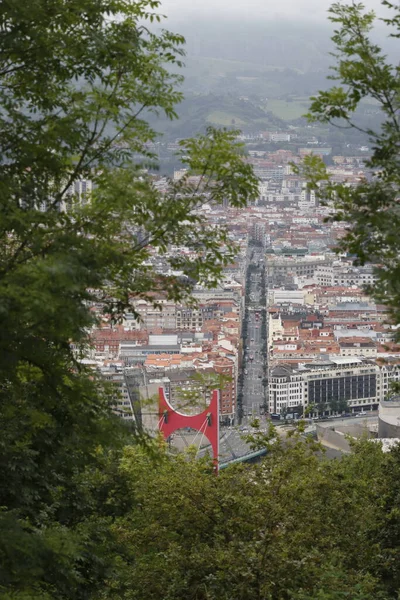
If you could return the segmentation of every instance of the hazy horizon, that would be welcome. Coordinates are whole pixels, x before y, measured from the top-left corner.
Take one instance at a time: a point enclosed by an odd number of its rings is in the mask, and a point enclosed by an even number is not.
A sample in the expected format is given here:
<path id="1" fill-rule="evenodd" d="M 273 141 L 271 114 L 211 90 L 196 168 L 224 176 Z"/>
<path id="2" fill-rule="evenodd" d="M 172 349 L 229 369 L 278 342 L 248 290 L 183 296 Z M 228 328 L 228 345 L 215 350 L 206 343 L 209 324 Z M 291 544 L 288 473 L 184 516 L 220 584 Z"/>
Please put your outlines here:
<path id="1" fill-rule="evenodd" d="M 290 19 L 294 18 L 302 20 L 327 20 L 329 8 L 332 4 L 332 0 L 280 0 L 279 4 L 266 0 L 246 0 L 246 2 L 235 0 L 201 0 L 201 2 L 191 2 L 187 0 L 162 0 L 160 12 L 175 20 L 192 16 L 223 16 L 228 19 L 233 18 L 253 19 L 255 17 L 264 21 L 276 20 L 278 18 Z M 378 16 L 388 15 L 389 11 L 381 5 L 381 0 L 366 0 L 362 3 L 369 10 L 374 10 Z"/>
<path id="2" fill-rule="evenodd" d="M 161 25 L 185 36 L 187 56 L 216 58 L 258 64 L 266 64 L 298 69 L 302 71 L 327 71 L 332 62 L 330 53 L 333 49 L 331 39 L 335 26 L 328 19 L 328 9 L 332 4 L 331 0 L 281 0 L 278 4 L 262 0 L 250 0 L 245 4 L 236 0 L 202 0 L 202 2 L 189 2 L 185 0 L 164 0 L 157 12 L 168 17 Z M 387 37 L 388 31 L 379 18 L 376 22 L 372 37 L 389 55 L 392 60 L 396 60 L 397 52 L 396 40 Z M 393 12 L 382 6 L 380 0 L 366 0 L 365 5 L 366 9 L 374 9 L 378 17 L 390 16 Z M 279 12 L 275 10 L 279 5 Z"/>

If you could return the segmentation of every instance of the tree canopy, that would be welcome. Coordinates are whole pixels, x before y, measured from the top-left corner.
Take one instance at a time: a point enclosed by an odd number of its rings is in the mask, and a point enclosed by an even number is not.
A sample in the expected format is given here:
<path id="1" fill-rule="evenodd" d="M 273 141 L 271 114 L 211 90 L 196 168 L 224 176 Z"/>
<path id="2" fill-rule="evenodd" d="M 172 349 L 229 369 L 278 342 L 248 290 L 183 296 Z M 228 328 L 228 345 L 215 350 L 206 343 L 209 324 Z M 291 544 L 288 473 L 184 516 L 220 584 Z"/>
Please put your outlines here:
<path id="1" fill-rule="evenodd" d="M 290 443 L 283 443 L 271 431 L 271 435 L 257 434 L 252 441 L 255 446 L 267 444 L 268 454 L 259 465 L 226 468 L 215 478 L 210 462 L 196 460 L 188 454 L 171 457 L 165 454 L 157 464 L 135 448 L 127 449 L 121 463 L 121 473 L 128 477 L 128 494 L 132 507 L 115 524 L 118 537 L 126 542 L 132 554 L 126 559 L 131 571 L 128 597 L 146 599 L 168 598 L 173 599 L 219 600 L 232 599 L 299 600 L 359 598 L 364 600 L 397 598 L 398 583 L 397 508 L 392 502 L 397 493 L 398 449 L 391 454 L 384 454 L 379 445 L 366 441 L 356 443 L 353 454 L 334 461 L 321 458 L 314 441 L 295 434 Z"/>

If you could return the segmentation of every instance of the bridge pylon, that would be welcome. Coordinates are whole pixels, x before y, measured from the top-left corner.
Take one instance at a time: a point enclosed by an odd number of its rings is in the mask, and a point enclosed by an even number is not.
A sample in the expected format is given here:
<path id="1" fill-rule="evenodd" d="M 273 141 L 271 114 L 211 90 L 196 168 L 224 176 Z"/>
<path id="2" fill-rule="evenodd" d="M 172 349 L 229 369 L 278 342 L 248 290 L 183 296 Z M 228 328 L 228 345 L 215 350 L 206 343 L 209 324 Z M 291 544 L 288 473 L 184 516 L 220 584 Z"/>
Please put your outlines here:
<path id="1" fill-rule="evenodd" d="M 195 415 L 186 415 L 174 409 L 167 399 L 163 388 L 159 388 L 159 429 L 162 433 L 165 439 L 168 439 L 172 433 L 179 429 L 186 428 L 191 428 L 198 431 L 208 439 L 212 447 L 215 470 L 218 471 L 219 441 L 219 390 L 213 390 L 209 406 L 202 412 Z"/>

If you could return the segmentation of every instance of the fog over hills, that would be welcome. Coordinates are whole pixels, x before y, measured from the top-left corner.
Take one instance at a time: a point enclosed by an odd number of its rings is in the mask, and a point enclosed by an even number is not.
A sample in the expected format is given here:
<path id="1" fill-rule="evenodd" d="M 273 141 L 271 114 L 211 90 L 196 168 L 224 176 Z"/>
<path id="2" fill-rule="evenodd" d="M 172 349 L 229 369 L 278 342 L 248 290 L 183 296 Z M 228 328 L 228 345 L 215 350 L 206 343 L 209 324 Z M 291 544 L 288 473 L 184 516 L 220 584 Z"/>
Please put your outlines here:
<path id="1" fill-rule="evenodd" d="M 258 21 L 254 19 L 216 19 L 202 17 L 195 19 L 169 19 L 168 27 L 181 33 L 185 36 L 187 45 L 187 53 L 189 57 L 209 57 L 251 63 L 255 65 L 283 67 L 297 69 L 304 72 L 322 69 L 326 71 L 331 60 L 328 53 L 332 48 L 330 40 L 333 28 L 329 22 L 309 23 L 287 20 Z"/>
<path id="2" fill-rule="evenodd" d="M 239 18 L 239 5 L 233 1 L 233 10 L 222 14 L 221 5 L 217 3 L 215 10 L 206 10 L 197 4 L 189 10 L 173 10 L 171 14 L 164 10 L 168 17 L 161 26 L 183 35 L 186 40 L 185 66 L 180 72 L 186 77 L 182 87 L 186 100 L 176 108 L 181 122 L 172 122 L 162 118 L 149 117 L 156 129 L 171 137 L 187 136 L 205 128 L 209 124 L 238 127 L 246 131 L 254 131 L 261 127 L 270 128 L 279 127 L 279 120 L 294 122 L 308 111 L 310 96 L 333 85 L 326 77 L 331 73 L 329 68 L 335 61 L 331 54 L 334 48 L 331 39 L 335 26 L 328 20 L 326 10 L 315 19 L 311 13 L 308 20 L 304 7 L 311 9 L 313 0 L 299 0 L 303 8 L 302 18 L 291 15 L 287 12 L 281 17 L 271 14 L 244 11 L 243 18 Z M 388 40 L 383 27 L 379 22 L 374 34 L 375 39 L 396 62 L 395 40 Z M 210 0 L 205 0 L 206 6 L 210 7 Z M 288 4 L 289 0 L 282 0 L 283 5 Z"/>
<path id="3" fill-rule="evenodd" d="M 217 12 L 195 12 L 187 14 L 185 10 L 184 16 L 178 16 L 176 12 L 172 12 L 162 26 L 185 35 L 187 57 L 202 57 L 244 62 L 265 67 L 279 67 L 295 69 L 304 73 L 323 70 L 326 74 L 334 59 L 329 53 L 334 49 L 331 40 L 335 27 L 329 20 L 326 10 L 319 19 L 307 19 L 307 13 L 303 11 L 303 18 L 299 19 L 289 15 L 280 18 L 272 15 L 268 18 L 258 18 L 258 14 L 245 13 L 242 18 L 234 17 L 229 13 L 223 16 Z M 395 40 L 387 38 L 387 28 L 378 20 L 372 37 L 389 55 L 392 60 L 397 61 L 398 54 Z M 306 0 L 299 0 L 300 5 Z"/>

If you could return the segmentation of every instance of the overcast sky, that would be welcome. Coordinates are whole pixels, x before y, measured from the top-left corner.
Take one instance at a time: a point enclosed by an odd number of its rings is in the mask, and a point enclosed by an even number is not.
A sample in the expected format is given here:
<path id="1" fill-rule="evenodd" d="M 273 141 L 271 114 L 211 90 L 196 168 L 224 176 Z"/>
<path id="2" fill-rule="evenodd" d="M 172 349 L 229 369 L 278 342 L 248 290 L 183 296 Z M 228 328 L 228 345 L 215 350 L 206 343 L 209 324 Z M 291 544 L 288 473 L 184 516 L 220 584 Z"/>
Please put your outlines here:
<path id="1" fill-rule="evenodd" d="M 161 12 L 173 18 L 200 15 L 219 16 L 224 15 L 228 17 L 273 19 L 277 17 L 292 17 L 308 19 L 326 19 L 328 7 L 332 4 L 332 0 L 162 0 Z M 381 7 L 381 0 L 364 0 L 363 4 L 369 9 L 373 9 L 380 15 L 384 15 L 388 12 Z"/>

